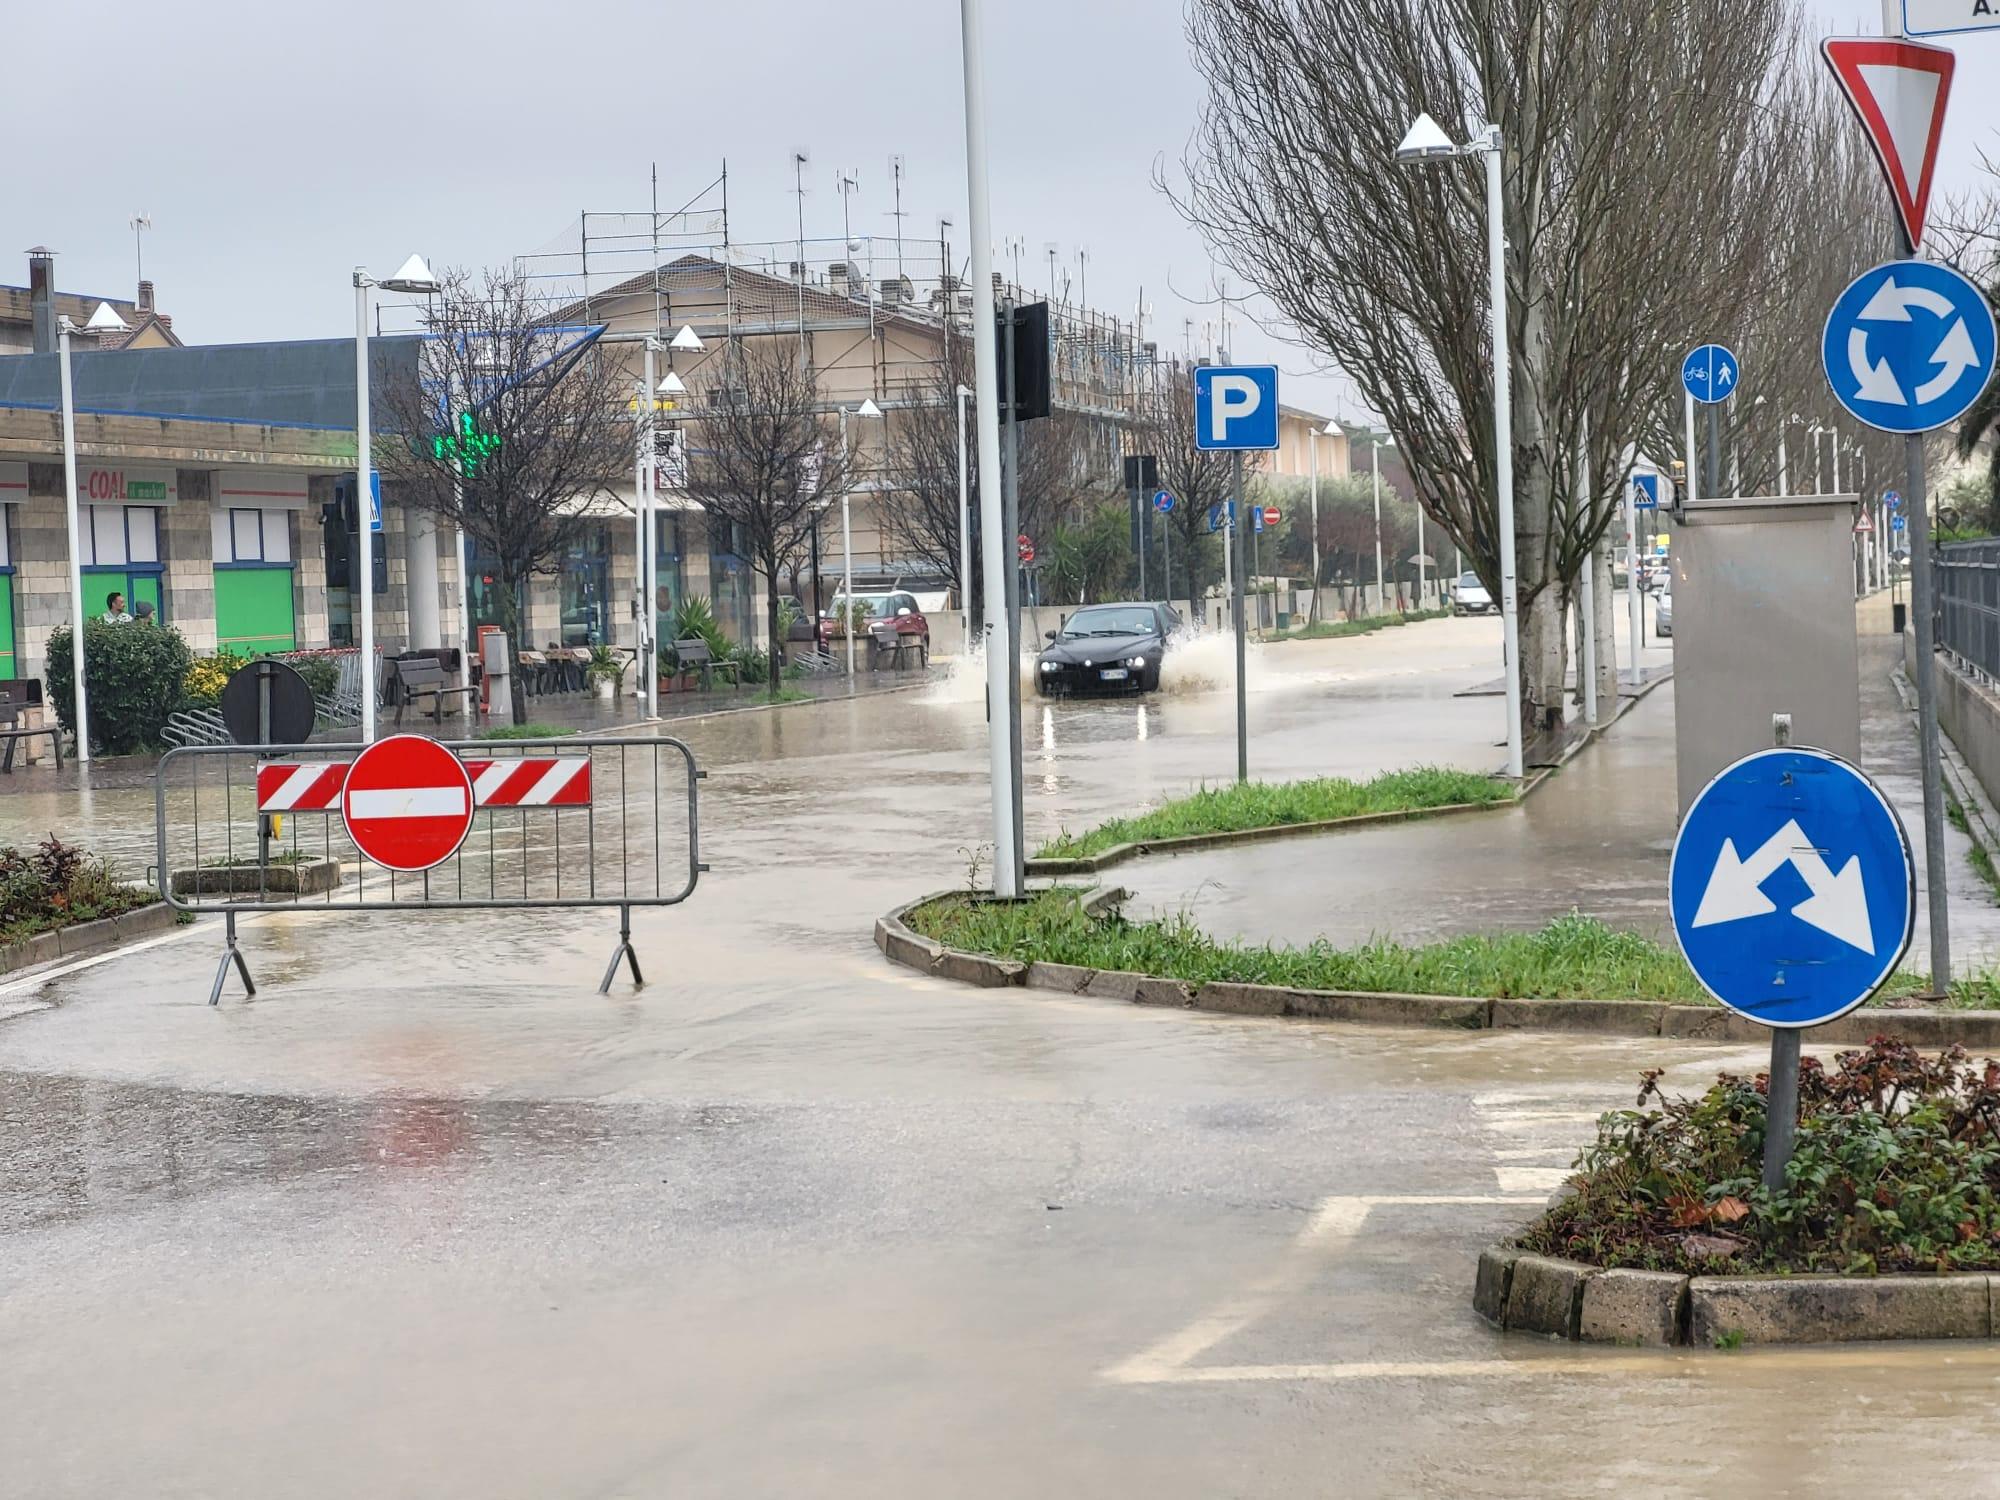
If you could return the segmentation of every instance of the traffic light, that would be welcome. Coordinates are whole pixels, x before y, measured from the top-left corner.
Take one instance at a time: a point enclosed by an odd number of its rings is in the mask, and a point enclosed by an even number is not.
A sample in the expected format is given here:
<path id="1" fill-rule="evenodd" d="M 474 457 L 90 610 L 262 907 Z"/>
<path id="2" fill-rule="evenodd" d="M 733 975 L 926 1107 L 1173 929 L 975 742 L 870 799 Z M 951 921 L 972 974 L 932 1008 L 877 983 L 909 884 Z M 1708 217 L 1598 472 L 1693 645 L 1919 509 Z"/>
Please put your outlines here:
<path id="1" fill-rule="evenodd" d="M 1012 308 L 1013 344 L 1014 419 L 1023 421 L 1049 416 L 1051 410 L 1050 329 L 1048 304 L 1044 302 Z M 1009 311 L 996 312 L 996 348 L 999 365 L 999 409 L 1003 418 L 1008 415 L 1007 394 L 1008 390 L 1007 343 Z"/>

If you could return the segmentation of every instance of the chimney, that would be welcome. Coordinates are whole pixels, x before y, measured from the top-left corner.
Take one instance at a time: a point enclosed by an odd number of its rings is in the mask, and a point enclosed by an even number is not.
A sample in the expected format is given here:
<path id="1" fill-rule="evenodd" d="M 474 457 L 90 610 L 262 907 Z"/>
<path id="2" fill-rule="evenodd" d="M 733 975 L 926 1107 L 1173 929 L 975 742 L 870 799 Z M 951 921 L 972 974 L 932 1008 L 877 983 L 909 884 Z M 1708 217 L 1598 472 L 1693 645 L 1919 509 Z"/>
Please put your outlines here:
<path id="1" fill-rule="evenodd" d="M 150 280 L 142 280 L 138 282 L 136 307 L 141 314 L 149 314 L 155 311 L 155 292 L 154 283 Z"/>
<path id="2" fill-rule="evenodd" d="M 57 328 L 54 304 L 54 252 L 39 246 L 29 250 L 30 290 L 33 352 L 40 354 L 57 352 Z"/>

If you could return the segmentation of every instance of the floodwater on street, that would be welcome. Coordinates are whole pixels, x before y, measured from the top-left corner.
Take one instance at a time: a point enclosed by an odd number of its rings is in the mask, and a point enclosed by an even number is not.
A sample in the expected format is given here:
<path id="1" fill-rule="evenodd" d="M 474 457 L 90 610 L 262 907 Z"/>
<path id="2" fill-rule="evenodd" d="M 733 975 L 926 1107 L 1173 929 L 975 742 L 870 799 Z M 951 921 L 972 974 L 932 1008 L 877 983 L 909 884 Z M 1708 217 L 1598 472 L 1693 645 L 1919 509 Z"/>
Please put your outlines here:
<path id="1" fill-rule="evenodd" d="M 213 918 L 105 959 L 0 986 L 0 1495 L 824 1496 L 1086 1494 L 1554 1497 L 1734 1491 L 1831 1496 L 1901 1493 L 1911 1472 L 1977 1494 L 1993 1464 L 2000 1355 L 1982 1345 L 1643 1354 L 1503 1338 L 1470 1312 L 1472 1260 L 1547 1198 L 1597 1112 L 1628 1104 L 1644 1067 L 1684 1087 L 1759 1064 L 1759 1049 L 1550 1035 L 1434 1033 L 1224 1017 L 953 985 L 886 964 L 868 938 L 873 917 L 918 893 L 966 883 L 988 837 L 980 701 L 926 689 L 690 723 L 683 732 L 702 764 L 703 879 L 685 906 L 634 914 L 647 988 L 593 992 L 617 935 L 612 912 L 268 913 L 241 924 L 259 995 L 204 1003 L 221 944 Z M 1439 895 L 1418 873 L 1439 856 L 1354 835 L 1263 846 L 1286 866 L 1255 876 L 1287 901 L 1419 933 L 1463 892 L 1572 884 L 1644 922 L 1651 848 L 1615 853 L 1655 825 L 1643 784 L 1671 736 L 1671 687 L 1654 694 L 1523 809 L 1409 827 L 1471 846 Z M 1472 619 L 1263 650 L 1250 750 L 1257 775 L 1365 774 L 1419 762 L 1493 768 L 1500 700 L 1454 695 L 1494 674 L 1499 624 Z M 1234 772 L 1231 696 L 1195 692 L 1127 702 L 1028 704 L 1024 743 L 1030 842 Z M 108 774 L 81 800 L 29 774 L 0 795 L 0 842 L 48 828 L 149 860 L 151 791 Z M 1227 925 L 1243 871 L 1189 883 L 1192 859 L 1133 865 L 1119 880 Z M 1482 920 L 1532 920 L 1533 902 L 1493 896 Z"/>

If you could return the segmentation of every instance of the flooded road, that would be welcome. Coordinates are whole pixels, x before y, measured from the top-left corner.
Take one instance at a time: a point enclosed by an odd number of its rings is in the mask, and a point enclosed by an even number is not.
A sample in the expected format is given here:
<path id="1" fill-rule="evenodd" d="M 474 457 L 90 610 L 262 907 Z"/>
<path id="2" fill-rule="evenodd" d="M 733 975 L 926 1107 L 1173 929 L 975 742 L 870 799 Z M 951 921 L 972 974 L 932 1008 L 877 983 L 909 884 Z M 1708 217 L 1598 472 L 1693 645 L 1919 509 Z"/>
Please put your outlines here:
<path id="1" fill-rule="evenodd" d="M 1502 1339 L 1469 1311 L 1471 1261 L 1550 1192 L 1596 1112 L 1630 1102 L 1639 1069 L 1664 1064 L 1688 1087 L 1757 1053 L 1689 1044 L 1297 1025 L 954 987 L 885 964 L 868 941 L 871 918 L 914 892 L 963 883 L 985 837 L 981 709 L 941 689 L 689 725 L 704 766 L 703 848 L 714 867 L 687 906 L 638 915 L 635 938 L 653 984 L 593 994 L 616 929 L 605 913 L 278 914 L 243 924 L 260 996 L 204 1004 L 218 945 L 212 922 L 55 978 L 0 987 L 0 1491 L 0 1495 L 848 1496 L 1078 1494 L 1586 1496 L 1654 1492 L 1897 1493 L 1911 1471 L 1979 1490 L 1996 1449 L 1998 1358 L 1985 1347 L 1687 1354 L 1655 1358 Z M 1442 621 L 1356 640 L 1268 648 L 1269 688 L 1253 696 L 1253 767 L 1262 775 L 1496 763 L 1496 700 L 1452 696 L 1493 673 L 1498 623 Z M 1138 703 L 1036 705 L 1026 735 L 1031 839 L 1233 771 L 1231 706 L 1198 693 Z M 118 838 L 146 793 L 104 784 L 62 828 L 93 843 Z M 16 839 L 64 806 L 30 789 L 0 798 L 0 838 Z M 1618 734 L 1564 775 L 1624 785 Z M 1281 845 L 1299 887 L 1327 878 L 1306 856 L 1354 839 Z M 1552 879 L 1597 878 L 1581 840 Z M 1367 882 L 1404 878 L 1385 847 Z"/>

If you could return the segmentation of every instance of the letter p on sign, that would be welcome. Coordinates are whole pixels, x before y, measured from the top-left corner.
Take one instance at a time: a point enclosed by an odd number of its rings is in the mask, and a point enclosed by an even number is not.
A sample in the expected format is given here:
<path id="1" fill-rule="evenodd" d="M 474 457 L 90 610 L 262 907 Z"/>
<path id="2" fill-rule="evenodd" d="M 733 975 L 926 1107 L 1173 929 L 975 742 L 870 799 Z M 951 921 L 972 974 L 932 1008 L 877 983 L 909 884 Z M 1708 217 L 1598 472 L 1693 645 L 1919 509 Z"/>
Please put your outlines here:
<path id="1" fill-rule="evenodd" d="M 1204 451 L 1267 450 L 1278 448 L 1278 368 L 1267 366 L 1199 366 L 1194 371 L 1196 448 Z"/>

